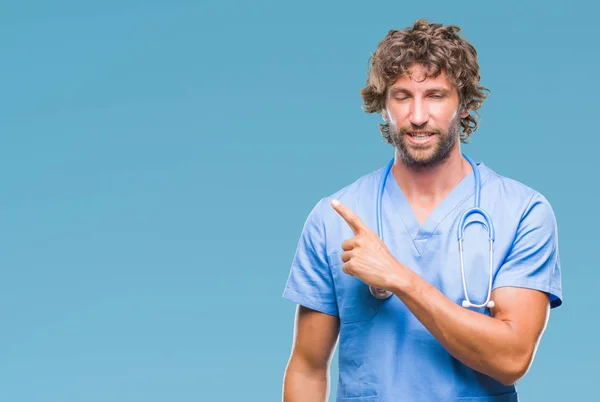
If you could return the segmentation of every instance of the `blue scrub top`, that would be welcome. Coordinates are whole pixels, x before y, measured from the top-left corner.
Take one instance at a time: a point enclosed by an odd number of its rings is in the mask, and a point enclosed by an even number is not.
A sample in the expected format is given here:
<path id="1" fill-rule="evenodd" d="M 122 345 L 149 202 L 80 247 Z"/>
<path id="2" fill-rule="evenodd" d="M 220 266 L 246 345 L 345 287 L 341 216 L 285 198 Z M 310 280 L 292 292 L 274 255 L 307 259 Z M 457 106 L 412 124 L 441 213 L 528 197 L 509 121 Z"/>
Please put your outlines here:
<path id="1" fill-rule="evenodd" d="M 302 231 L 283 297 L 301 305 L 340 318 L 338 401 L 368 402 L 401 401 L 518 401 L 516 387 L 504 385 L 492 378 L 471 369 L 449 354 L 396 296 L 383 300 L 374 298 L 365 283 L 341 271 L 342 242 L 354 236 L 348 225 L 328 203 L 337 198 L 358 215 L 364 223 L 376 232 L 376 202 L 379 183 L 384 171 L 383 167 L 318 202 L 309 215 Z M 499 175 L 480 162 L 479 167 L 482 182 L 481 207 L 492 217 L 495 229 L 492 289 L 507 286 L 535 289 L 549 293 L 552 309 L 562 303 L 561 275 L 555 216 L 549 203 L 541 194 L 522 184 Z M 391 173 L 386 181 L 382 203 L 383 232 L 386 245 L 394 257 L 426 280 L 459 305 L 464 301 L 457 236 L 459 217 L 474 204 L 474 176 L 472 172 L 461 181 L 430 215 L 421 226 Z M 483 303 L 487 295 L 489 264 L 489 244 L 486 227 L 472 223 L 464 232 L 464 258 L 466 281 L 472 303 Z M 474 309 L 489 316 L 488 308 Z"/>

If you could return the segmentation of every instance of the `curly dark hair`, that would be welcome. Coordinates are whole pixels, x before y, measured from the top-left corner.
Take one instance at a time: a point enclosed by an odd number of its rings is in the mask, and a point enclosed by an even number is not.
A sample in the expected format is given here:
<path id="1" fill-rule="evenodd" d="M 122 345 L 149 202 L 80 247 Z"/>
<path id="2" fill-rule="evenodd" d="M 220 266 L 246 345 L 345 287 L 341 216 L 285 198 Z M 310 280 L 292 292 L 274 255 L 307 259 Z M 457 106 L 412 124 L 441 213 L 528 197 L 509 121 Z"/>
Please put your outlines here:
<path id="1" fill-rule="evenodd" d="M 364 104 L 363 110 L 368 113 L 381 113 L 385 107 L 385 103 L 388 87 L 394 83 L 398 77 L 408 73 L 409 68 L 416 63 L 424 67 L 428 77 L 437 77 L 443 70 L 457 90 L 459 99 L 459 110 L 473 112 L 461 120 L 461 142 L 467 143 L 471 134 L 479 127 L 477 111 L 487 96 L 488 89 L 479 85 L 480 77 L 476 49 L 459 35 L 461 28 L 452 25 L 447 26 L 418 19 L 413 25 L 402 30 L 391 30 L 379 44 L 375 53 L 371 55 L 369 62 L 369 71 L 366 87 L 360 90 Z M 391 144 L 389 124 L 379 124 L 380 130 L 386 142 Z"/>

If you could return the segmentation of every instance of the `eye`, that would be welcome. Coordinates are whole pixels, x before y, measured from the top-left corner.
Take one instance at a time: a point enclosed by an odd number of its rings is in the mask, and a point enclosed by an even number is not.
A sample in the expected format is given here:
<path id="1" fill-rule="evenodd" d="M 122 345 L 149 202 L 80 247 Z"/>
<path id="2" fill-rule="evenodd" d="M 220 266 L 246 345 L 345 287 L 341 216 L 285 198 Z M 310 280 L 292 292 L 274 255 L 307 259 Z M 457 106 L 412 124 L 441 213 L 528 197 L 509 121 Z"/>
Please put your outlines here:
<path id="1" fill-rule="evenodd" d="M 444 96 L 440 94 L 434 94 L 430 96 L 431 98 L 438 99 L 442 99 Z"/>

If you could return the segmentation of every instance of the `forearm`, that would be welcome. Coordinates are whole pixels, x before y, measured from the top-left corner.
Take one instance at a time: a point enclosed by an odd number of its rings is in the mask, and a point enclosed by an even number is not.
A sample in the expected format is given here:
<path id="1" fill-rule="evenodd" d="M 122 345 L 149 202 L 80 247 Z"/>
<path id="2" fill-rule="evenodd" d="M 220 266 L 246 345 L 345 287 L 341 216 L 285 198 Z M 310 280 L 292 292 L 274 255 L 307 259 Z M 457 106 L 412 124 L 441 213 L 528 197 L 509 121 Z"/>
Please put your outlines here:
<path id="1" fill-rule="evenodd" d="M 524 374 L 531 357 L 531 353 L 519 339 L 518 335 L 509 323 L 462 307 L 453 302 L 437 289 L 411 271 L 392 289 L 396 295 L 451 355 L 473 369 L 490 376 L 505 384 L 511 384 Z"/>
<path id="2" fill-rule="evenodd" d="M 314 369 L 295 361 L 292 359 L 285 372 L 283 391 L 283 402 L 325 402 L 327 398 L 328 384 L 327 368 L 318 369 Z"/>

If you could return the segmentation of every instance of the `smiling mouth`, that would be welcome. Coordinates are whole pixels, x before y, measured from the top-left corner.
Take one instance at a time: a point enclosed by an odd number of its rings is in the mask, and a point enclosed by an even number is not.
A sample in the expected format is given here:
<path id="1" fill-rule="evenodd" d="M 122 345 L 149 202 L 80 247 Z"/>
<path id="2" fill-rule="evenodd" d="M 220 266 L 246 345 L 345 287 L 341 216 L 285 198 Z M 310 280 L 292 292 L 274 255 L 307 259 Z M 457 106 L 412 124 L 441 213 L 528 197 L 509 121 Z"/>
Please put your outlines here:
<path id="1" fill-rule="evenodd" d="M 421 147 L 428 146 L 433 140 L 435 133 L 431 132 L 406 132 L 408 142 L 414 146 Z"/>
<path id="2" fill-rule="evenodd" d="M 419 139 L 425 139 L 430 137 L 434 135 L 433 133 L 429 132 L 407 132 L 407 135 L 411 136 L 412 138 Z"/>

